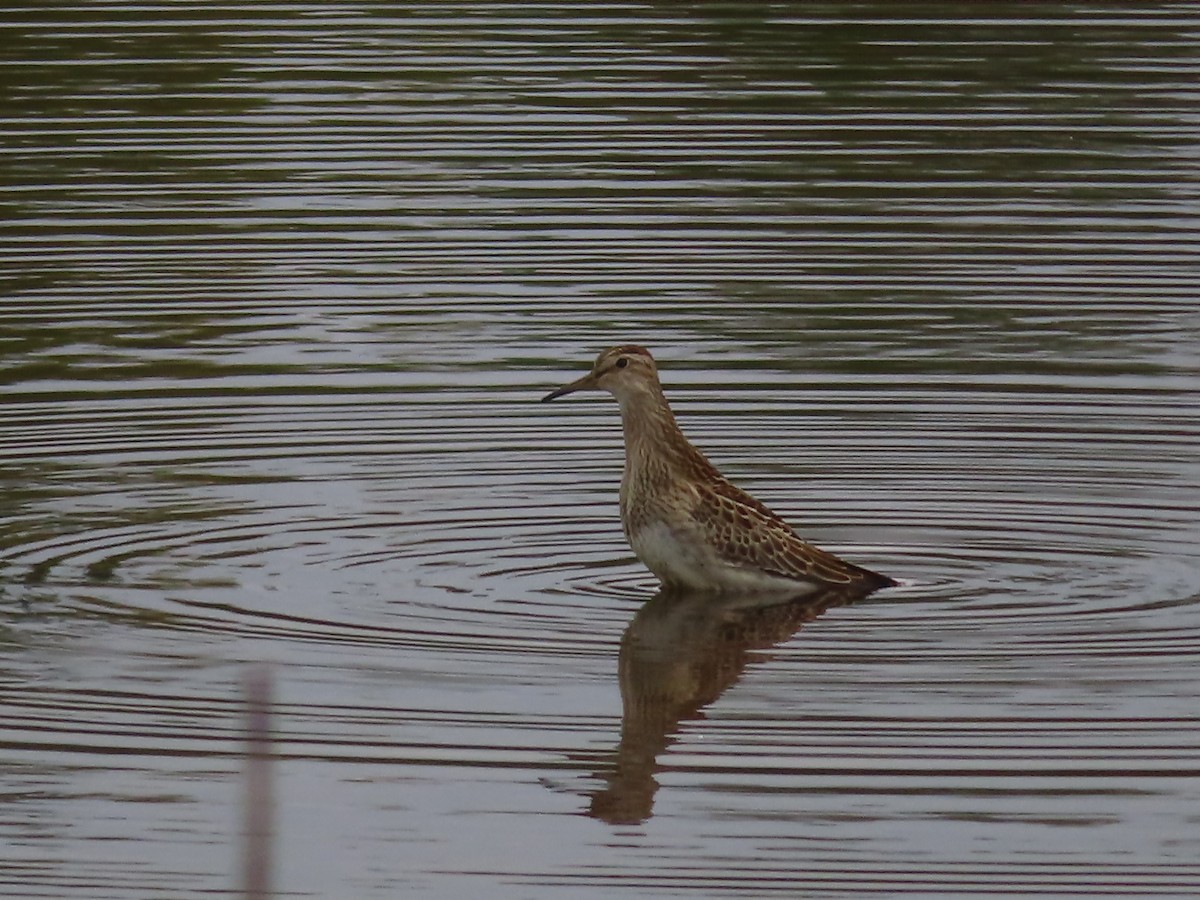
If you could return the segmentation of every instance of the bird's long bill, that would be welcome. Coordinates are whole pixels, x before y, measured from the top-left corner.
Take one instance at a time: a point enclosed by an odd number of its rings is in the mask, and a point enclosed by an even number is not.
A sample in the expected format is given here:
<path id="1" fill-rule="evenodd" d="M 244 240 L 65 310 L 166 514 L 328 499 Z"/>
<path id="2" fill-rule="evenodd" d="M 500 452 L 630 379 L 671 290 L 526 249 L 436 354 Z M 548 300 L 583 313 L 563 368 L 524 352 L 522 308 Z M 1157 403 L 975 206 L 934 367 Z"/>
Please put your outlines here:
<path id="1" fill-rule="evenodd" d="M 542 402 L 550 401 L 571 393 L 581 390 L 595 387 L 595 378 L 594 373 L 589 373 L 582 377 L 551 392 L 542 398 Z"/>

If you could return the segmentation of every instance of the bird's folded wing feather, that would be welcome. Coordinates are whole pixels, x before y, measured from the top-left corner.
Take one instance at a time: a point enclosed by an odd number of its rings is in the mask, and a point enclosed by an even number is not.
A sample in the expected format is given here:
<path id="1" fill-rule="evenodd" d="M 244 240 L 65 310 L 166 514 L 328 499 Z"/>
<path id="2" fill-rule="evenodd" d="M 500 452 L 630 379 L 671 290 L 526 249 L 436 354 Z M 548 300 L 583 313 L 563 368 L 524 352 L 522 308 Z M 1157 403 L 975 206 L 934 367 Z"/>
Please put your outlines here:
<path id="1" fill-rule="evenodd" d="M 731 563 L 754 568 L 801 580 L 848 584 L 858 581 L 863 573 L 859 569 L 802 540 L 784 520 L 764 505 L 731 483 L 722 479 L 698 486 L 694 518 L 705 531 L 708 541 L 720 556 Z"/>

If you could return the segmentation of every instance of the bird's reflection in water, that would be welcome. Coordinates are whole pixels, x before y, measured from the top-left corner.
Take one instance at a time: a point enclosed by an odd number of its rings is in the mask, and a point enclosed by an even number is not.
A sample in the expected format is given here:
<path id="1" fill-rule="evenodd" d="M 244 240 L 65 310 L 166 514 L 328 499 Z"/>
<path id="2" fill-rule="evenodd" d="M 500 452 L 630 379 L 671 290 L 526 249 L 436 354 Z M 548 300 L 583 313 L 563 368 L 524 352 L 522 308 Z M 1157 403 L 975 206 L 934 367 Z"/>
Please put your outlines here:
<path id="1" fill-rule="evenodd" d="M 637 612 L 623 635 L 619 657 L 619 679 L 623 711 L 620 743 L 595 774 L 605 785 L 592 793 L 589 815 L 614 824 L 635 824 L 650 818 L 657 789 L 658 756 L 673 742 L 681 722 L 702 717 L 704 708 L 737 682 L 754 653 L 780 644 L 829 608 L 864 598 L 865 593 L 829 590 L 788 601 L 658 593 Z"/>

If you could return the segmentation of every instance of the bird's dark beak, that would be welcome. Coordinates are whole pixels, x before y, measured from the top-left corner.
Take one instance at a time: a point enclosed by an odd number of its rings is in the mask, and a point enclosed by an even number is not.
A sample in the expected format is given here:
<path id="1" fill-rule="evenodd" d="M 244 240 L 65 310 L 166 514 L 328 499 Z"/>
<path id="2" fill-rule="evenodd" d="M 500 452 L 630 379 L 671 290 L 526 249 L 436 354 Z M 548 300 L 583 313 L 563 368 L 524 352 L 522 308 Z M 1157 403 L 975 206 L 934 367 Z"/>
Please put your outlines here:
<path id="1" fill-rule="evenodd" d="M 591 389 L 596 387 L 597 376 L 590 371 L 588 374 L 578 379 L 551 392 L 542 398 L 542 402 L 547 402 L 580 390 Z"/>

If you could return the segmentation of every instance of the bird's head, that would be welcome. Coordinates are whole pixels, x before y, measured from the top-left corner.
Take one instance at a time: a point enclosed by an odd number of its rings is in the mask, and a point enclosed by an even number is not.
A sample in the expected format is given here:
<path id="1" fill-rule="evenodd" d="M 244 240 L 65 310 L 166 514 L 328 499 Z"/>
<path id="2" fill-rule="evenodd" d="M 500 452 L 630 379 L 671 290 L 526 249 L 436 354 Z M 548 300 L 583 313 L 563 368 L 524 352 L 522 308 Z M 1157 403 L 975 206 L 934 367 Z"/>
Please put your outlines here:
<path id="1" fill-rule="evenodd" d="M 620 345 L 606 350 L 599 354 L 590 372 L 578 379 L 555 390 L 543 397 L 543 402 L 550 401 L 577 391 L 593 389 L 607 391 L 623 403 L 627 400 L 642 395 L 661 392 L 655 362 L 649 351 L 638 345 Z"/>

